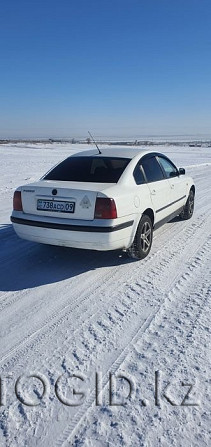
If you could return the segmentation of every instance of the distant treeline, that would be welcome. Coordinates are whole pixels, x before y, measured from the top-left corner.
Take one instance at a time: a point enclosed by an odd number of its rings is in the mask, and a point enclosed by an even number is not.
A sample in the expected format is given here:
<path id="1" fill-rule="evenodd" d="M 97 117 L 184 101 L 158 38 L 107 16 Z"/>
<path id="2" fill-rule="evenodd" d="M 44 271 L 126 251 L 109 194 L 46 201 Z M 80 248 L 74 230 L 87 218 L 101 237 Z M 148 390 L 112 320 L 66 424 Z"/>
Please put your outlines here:
<path id="1" fill-rule="evenodd" d="M 177 141 L 179 140 L 172 141 L 155 139 L 153 140 L 131 140 L 133 139 L 123 141 L 103 140 L 96 139 L 96 142 L 101 145 L 129 146 L 133 145 L 138 146 L 155 146 L 159 145 L 164 146 L 162 145 L 169 146 L 179 146 L 200 147 L 211 147 L 211 140 L 203 140 Z M 72 144 L 94 144 L 90 138 L 82 139 L 77 139 L 73 138 L 67 139 L 49 139 L 0 139 L 0 144 L 16 144 L 20 143 L 29 144 L 54 144 L 52 143 L 63 144 L 67 143 Z"/>

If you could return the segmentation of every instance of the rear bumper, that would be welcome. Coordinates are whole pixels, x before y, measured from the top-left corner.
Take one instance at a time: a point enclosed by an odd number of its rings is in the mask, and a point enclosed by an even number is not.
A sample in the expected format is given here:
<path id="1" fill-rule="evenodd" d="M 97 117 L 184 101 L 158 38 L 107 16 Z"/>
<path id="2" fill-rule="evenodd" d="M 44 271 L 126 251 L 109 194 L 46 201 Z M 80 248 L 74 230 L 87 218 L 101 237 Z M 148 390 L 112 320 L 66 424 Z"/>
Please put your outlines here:
<path id="1" fill-rule="evenodd" d="M 28 219 L 12 215 L 11 219 L 14 229 L 19 237 L 33 241 L 47 244 L 96 250 L 112 250 L 122 248 L 128 248 L 131 242 L 131 237 L 134 221 L 130 220 L 113 225 L 105 225 L 100 226 L 92 223 L 91 225 L 79 225 L 67 223 L 61 223 L 53 221 L 45 221 L 32 219 Z"/>

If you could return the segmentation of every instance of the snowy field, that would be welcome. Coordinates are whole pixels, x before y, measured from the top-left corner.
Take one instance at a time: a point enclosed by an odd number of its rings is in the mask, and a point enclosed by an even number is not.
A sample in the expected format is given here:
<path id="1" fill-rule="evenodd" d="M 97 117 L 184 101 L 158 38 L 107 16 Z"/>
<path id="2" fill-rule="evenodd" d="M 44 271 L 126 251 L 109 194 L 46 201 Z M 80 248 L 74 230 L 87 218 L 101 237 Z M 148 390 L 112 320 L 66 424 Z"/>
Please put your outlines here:
<path id="1" fill-rule="evenodd" d="M 0 146 L 0 333 L 1 337 L 0 350 L 0 446 L 12 447 L 83 446 L 89 447 L 126 446 L 136 447 L 177 446 L 194 447 L 210 445 L 210 410 L 211 398 L 210 387 L 211 337 L 210 314 L 211 307 L 210 278 L 211 212 L 210 188 L 211 168 L 211 148 L 183 147 L 159 147 L 158 151 L 164 153 L 193 176 L 196 186 L 196 199 L 194 217 L 188 221 L 175 220 L 156 231 L 150 255 L 143 261 L 132 261 L 119 251 L 104 253 L 41 245 L 21 240 L 14 233 L 10 220 L 13 191 L 17 186 L 36 180 L 57 162 L 77 150 L 76 145 L 58 144 L 10 144 Z M 77 394 L 73 395 L 73 386 Z"/>

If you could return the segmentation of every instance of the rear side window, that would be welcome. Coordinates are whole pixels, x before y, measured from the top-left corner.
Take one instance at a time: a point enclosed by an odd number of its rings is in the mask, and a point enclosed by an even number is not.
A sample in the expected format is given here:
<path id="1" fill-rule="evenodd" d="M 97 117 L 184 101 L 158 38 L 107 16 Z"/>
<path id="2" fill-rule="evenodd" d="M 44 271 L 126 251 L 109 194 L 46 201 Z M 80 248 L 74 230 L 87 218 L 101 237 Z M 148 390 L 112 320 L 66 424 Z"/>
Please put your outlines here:
<path id="1" fill-rule="evenodd" d="M 110 157 L 94 157 L 84 156 L 74 157 L 76 156 L 68 158 L 62 162 L 48 173 L 45 175 L 44 180 L 72 181 L 82 182 L 111 183 L 117 183 L 124 170 L 128 164 L 130 159 Z"/>
<path id="2" fill-rule="evenodd" d="M 136 167 L 133 174 L 136 184 L 139 185 L 145 183 L 145 180 L 141 165 L 140 166 L 140 162 Z"/>
<path id="3" fill-rule="evenodd" d="M 164 175 L 160 166 L 156 158 L 154 157 L 147 157 L 141 161 L 142 166 L 148 182 L 153 182 L 158 181 L 164 179 Z"/>

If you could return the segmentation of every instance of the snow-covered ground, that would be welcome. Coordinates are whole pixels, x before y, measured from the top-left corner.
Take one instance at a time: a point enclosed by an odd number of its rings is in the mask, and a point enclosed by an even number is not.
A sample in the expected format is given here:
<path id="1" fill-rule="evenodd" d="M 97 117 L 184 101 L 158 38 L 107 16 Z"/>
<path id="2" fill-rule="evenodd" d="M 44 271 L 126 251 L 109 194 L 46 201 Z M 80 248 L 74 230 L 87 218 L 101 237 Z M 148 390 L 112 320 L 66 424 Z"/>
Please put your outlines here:
<path id="1" fill-rule="evenodd" d="M 163 446 L 210 446 L 210 365 L 211 361 L 210 292 L 210 254 L 211 202 L 210 198 L 211 148 L 166 147 L 162 150 L 180 167 L 186 167 L 187 172 L 193 176 L 196 186 L 196 203 L 193 219 L 184 222 L 176 219 L 156 231 L 150 255 L 143 261 L 132 261 L 120 252 L 101 253 L 35 244 L 18 239 L 13 230 L 10 221 L 13 191 L 17 186 L 36 180 L 53 165 L 78 149 L 75 145 L 59 144 L 33 145 L 13 144 L 0 146 L 0 318 L 0 378 L 0 446 L 12 447 L 83 446 L 89 447 L 120 446 Z M 73 388 L 82 395 L 72 395 Z"/>

